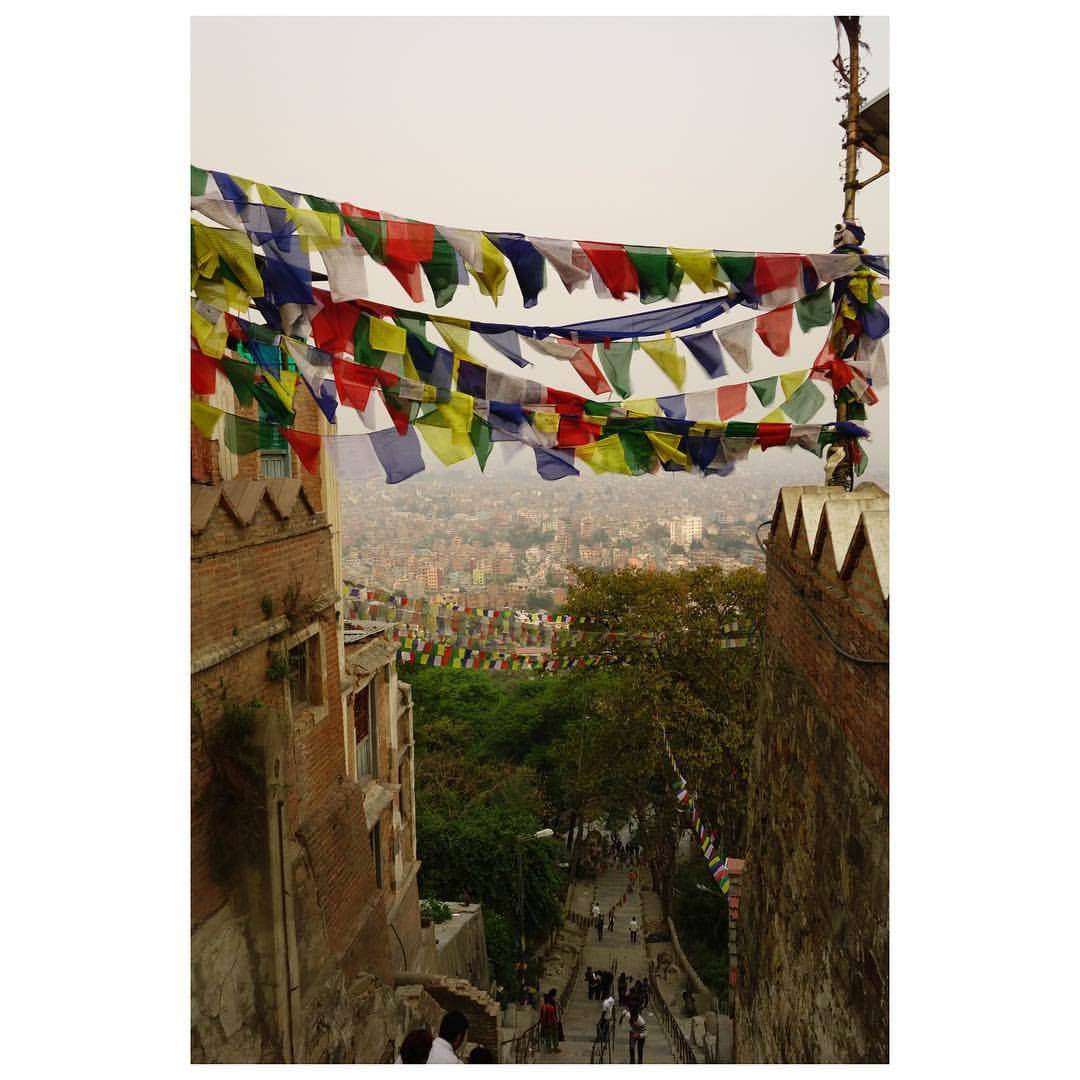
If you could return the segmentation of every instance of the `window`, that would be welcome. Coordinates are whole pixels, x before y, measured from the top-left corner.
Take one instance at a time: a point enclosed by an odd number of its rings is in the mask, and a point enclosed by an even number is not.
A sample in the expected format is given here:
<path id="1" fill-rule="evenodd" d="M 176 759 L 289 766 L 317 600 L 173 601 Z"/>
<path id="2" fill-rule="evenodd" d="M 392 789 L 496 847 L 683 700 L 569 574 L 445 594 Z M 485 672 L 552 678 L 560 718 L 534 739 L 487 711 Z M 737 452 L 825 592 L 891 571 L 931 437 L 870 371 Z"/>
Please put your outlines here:
<path id="1" fill-rule="evenodd" d="M 305 705 L 319 703 L 319 687 L 321 683 L 319 668 L 318 635 L 316 634 L 293 646 L 288 652 L 290 681 L 289 686 L 291 704 L 295 710 Z"/>
<path id="2" fill-rule="evenodd" d="M 291 477 L 291 455 L 289 445 L 277 427 L 264 426 L 261 430 L 262 443 L 259 450 L 260 478 L 265 479 Z M 260 403 L 258 411 L 259 420 L 264 423 L 273 419 L 264 410 Z"/>
<path id="3" fill-rule="evenodd" d="M 381 824 L 376 824 L 369 835 L 369 838 L 374 866 L 376 886 L 381 889 L 383 884 L 382 863 L 381 830 Z"/>
<path id="4" fill-rule="evenodd" d="M 377 767 L 377 748 L 376 741 L 377 727 L 375 723 L 374 696 L 374 679 L 353 696 L 353 710 L 356 751 L 356 776 L 357 780 L 374 775 Z"/>

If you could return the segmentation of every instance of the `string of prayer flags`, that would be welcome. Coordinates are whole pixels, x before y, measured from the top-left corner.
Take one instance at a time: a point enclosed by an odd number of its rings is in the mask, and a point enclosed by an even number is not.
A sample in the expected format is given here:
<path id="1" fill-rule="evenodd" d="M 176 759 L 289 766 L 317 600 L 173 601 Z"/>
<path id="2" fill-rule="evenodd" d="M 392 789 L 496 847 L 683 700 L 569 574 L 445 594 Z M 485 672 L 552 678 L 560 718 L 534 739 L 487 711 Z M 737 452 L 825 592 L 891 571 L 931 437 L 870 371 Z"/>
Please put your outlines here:
<path id="1" fill-rule="evenodd" d="M 533 237 L 521 233 L 461 229 L 412 220 L 248 180 L 219 171 L 192 167 L 191 208 L 262 249 L 261 286 L 273 303 L 311 304 L 310 252 L 318 253 L 325 263 L 332 291 L 339 299 L 358 295 L 366 258 L 386 267 L 415 302 L 422 298 L 422 280 L 427 279 L 438 307 L 450 302 L 458 285 L 472 276 L 481 291 L 497 302 L 512 267 L 526 307 L 533 307 L 545 285 L 547 262 L 570 293 L 592 278 L 598 295 L 621 299 L 635 294 L 645 303 L 674 298 L 686 278 L 706 295 L 721 286 L 739 303 L 776 305 L 791 302 L 858 266 L 838 255 L 735 252 L 701 248 L 654 247 Z M 225 260 L 240 286 L 256 297 L 259 288 L 243 248 L 230 239 L 228 254 L 214 245 L 220 241 L 201 236 L 196 244 L 198 265 L 211 272 L 216 258 Z M 887 273 L 887 256 L 868 257 L 879 273 Z M 856 284 L 856 295 L 876 300 L 871 285 Z"/>

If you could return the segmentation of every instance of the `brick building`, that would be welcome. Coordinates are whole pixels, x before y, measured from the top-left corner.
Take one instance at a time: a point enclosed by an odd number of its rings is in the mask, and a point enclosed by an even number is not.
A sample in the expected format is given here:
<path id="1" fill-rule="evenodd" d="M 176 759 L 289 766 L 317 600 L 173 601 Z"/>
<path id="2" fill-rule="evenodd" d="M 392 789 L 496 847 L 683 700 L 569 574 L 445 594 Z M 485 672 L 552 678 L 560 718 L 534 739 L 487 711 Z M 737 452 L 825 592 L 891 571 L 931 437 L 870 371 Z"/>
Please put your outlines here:
<path id="1" fill-rule="evenodd" d="M 863 484 L 850 494 L 834 487 L 788 487 L 780 491 L 771 525 L 766 572 L 766 619 L 763 638 L 763 697 L 752 751 L 747 849 L 739 899 L 738 976 L 735 989 L 735 1061 L 765 1063 L 880 1063 L 888 1061 L 888 804 L 889 770 L 888 661 L 889 650 L 888 495 L 874 484 Z"/>
<path id="2" fill-rule="evenodd" d="M 392 648 L 377 632 L 346 648 L 343 637 L 337 495 L 324 453 L 319 476 L 304 472 L 288 444 L 237 456 L 192 428 L 191 576 L 192 808 L 191 812 L 192 1060 L 196 1062 L 341 1062 L 386 1060 L 410 1020 L 409 1006 L 394 991 L 395 974 L 416 964 L 422 949 L 416 874 L 409 687 L 397 683 Z M 325 430 L 325 421 L 302 386 L 295 399 L 297 430 Z M 255 420 L 254 406 L 241 409 L 223 376 L 210 403 Z"/>

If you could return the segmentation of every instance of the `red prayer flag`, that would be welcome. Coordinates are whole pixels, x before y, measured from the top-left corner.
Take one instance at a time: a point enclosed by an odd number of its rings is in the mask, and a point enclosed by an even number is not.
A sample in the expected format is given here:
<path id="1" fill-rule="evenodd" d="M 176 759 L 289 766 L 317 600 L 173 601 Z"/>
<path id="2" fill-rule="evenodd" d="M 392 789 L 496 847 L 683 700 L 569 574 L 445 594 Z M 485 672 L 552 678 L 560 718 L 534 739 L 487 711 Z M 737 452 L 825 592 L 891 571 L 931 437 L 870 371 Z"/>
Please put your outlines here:
<path id="1" fill-rule="evenodd" d="M 430 261 L 433 255 L 434 225 L 423 222 L 386 220 L 386 241 L 385 250 L 387 258 L 407 263 L 416 263 Z"/>
<path id="2" fill-rule="evenodd" d="M 424 296 L 422 284 L 423 280 L 419 263 L 413 262 L 408 262 L 387 256 L 385 260 L 385 265 L 409 296 L 415 302 L 423 302 Z"/>
<path id="3" fill-rule="evenodd" d="M 564 415 L 559 418 L 558 437 L 557 446 L 562 447 L 571 447 L 589 444 L 597 440 L 597 426 L 582 419 Z"/>
<path id="4" fill-rule="evenodd" d="M 790 438 L 792 425 L 788 423 L 758 423 L 757 443 L 764 449 L 774 446 L 785 446 Z"/>
<path id="5" fill-rule="evenodd" d="M 338 395 L 340 402 L 351 406 L 362 412 L 366 409 L 378 369 L 368 367 L 340 359 L 334 358 L 332 363 Z"/>
<path id="6" fill-rule="evenodd" d="M 612 388 L 599 367 L 592 358 L 593 343 L 577 343 L 571 342 L 564 338 L 556 338 L 560 342 L 577 345 L 577 351 L 570 360 L 570 364 L 594 394 L 608 394 L 612 393 Z"/>
<path id="7" fill-rule="evenodd" d="M 741 383 L 717 388 L 717 402 L 719 421 L 725 421 L 741 413 L 746 408 L 747 383 Z"/>
<path id="8" fill-rule="evenodd" d="M 549 387 L 546 390 L 546 404 L 555 405 L 557 413 L 581 414 L 583 411 L 585 399 L 578 395 L 571 392 Z"/>
<path id="9" fill-rule="evenodd" d="M 321 290 L 313 290 L 316 301 L 322 305 L 321 309 L 312 320 L 312 335 L 317 347 L 331 353 L 347 352 L 351 355 L 354 350 L 354 338 L 355 326 L 360 313 L 359 308 L 351 303 L 334 303 L 329 294 Z"/>
<path id="10" fill-rule="evenodd" d="M 754 280 L 755 290 L 762 296 L 780 288 L 798 287 L 801 282 L 802 263 L 799 255 L 791 254 L 758 254 L 755 259 Z"/>
<path id="11" fill-rule="evenodd" d="M 410 420 L 409 412 L 400 408 L 389 399 L 384 393 L 383 398 L 384 404 L 399 434 L 403 436 L 407 433 Z"/>
<path id="12" fill-rule="evenodd" d="M 579 246 L 583 249 L 604 283 L 615 299 L 623 300 L 626 293 L 637 293 L 639 289 L 637 272 L 623 245 L 580 241 Z"/>
<path id="13" fill-rule="evenodd" d="M 214 359 L 204 354 L 198 349 L 193 347 L 191 351 L 191 392 L 198 395 L 214 395 L 216 388 L 217 363 Z"/>
<path id="14" fill-rule="evenodd" d="M 304 468 L 310 473 L 317 474 L 321 437 L 316 433 L 301 432 L 294 429 L 282 428 L 280 432 L 296 453 Z"/>
<path id="15" fill-rule="evenodd" d="M 758 336 L 775 356 L 786 356 L 790 348 L 790 336 L 793 318 L 794 306 L 789 304 L 757 317 L 756 322 L 756 331 Z"/>

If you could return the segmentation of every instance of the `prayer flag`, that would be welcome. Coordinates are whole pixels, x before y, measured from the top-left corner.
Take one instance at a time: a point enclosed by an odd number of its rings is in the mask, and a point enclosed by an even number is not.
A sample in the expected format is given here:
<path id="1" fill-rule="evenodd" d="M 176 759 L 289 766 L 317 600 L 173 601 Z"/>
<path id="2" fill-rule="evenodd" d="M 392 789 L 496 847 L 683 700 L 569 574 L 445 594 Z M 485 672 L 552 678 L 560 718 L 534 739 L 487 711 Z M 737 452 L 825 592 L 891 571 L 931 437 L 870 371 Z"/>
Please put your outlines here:
<path id="1" fill-rule="evenodd" d="M 534 447 L 537 472 L 544 480 L 553 481 L 566 477 L 581 475 L 573 463 L 574 452 Z"/>
<path id="2" fill-rule="evenodd" d="M 335 358 L 332 362 L 338 398 L 341 403 L 351 406 L 361 412 L 366 409 L 371 391 L 375 381 L 374 369 Z"/>
<path id="3" fill-rule="evenodd" d="M 756 332 L 766 346 L 777 356 L 785 356 L 790 350 L 790 336 L 793 313 L 793 306 L 789 304 L 757 317 L 756 322 Z"/>
<path id="4" fill-rule="evenodd" d="M 318 463 L 321 438 L 317 433 L 310 433 L 298 431 L 294 429 L 284 428 L 281 433 L 297 455 L 303 466 L 309 473 L 318 475 Z"/>
<path id="5" fill-rule="evenodd" d="M 406 330 L 394 324 L 375 317 L 369 317 L 369 342 L 372 348 L 379 351 L 403 355 L 406 351 Z"/>
<path id="6" fill-rule="evenodd" d="M 824 286 L 813 294 L 802 298 L 795 303 L 795 311 L 801 332 L 808 332 L 811 328 L 828 325 L 831 321 L 833 313 L 828 286 Z"/>
<path id="7" fill-rule="evenodd" d="M 470 330 L 468 324 L 462 325 L 462 320 L 448 320 L 431 318 L 431 321 L 455 356 L 462 356 L 473 360 L 469 352 L 469 342 Z"/>
<path id="8" fill-rule="evenodd" d="M 798 388 L 781 406 L 784 413 L 794 422 L 800 424 L 808 422 L 818 411 L 825 402 L 825 397 L 812 380 L 807 379 Z"/>
<path id="9" fill-rule="evenodd" d="M 681 336 L 679 340 L 685 345 L 710 377 L 720 377 L 726 374 L 726 370 L 720 345 L 712 330 L 694 334 Z"/>
<path id="10" fill-rule="evenodd" d="M 725 421 L 737 415 L 745 410 L 746 405 L 747 387 L 746 383 L 733 384 L 735 385 L 717 387 L 717 400 L 718 414 L 720 421 Z"/>
<path id="11" fill-rule="evenodd" d="M 633 349 L 633 340 L 622 340 L 606 345 L 600 343 L 597 347 L 598 357 L 608 380 L 622 398 L 628 398 L 632 390 L 630 375 L 631 356 Z"/>
<path id="12" fill-rule="evenodd" d="M 480 335 L 483 339 L 497 351 L 520 367 L 529 366 L 530 362 L 525 359 L 521 354 L 520 342 L 517 334 L 510 329 L 497 333 L 484 333 Z"/>
<path id="13" fill-rule="evenodd" d="M 508 272 L 505 258 L 502 252 L 481 232 L 480 239 L 482 258 L 482 268 L 478 271 L 469 266 L 470 272 L 477 282 L 478 286 L 483 294 L 491 297 L 496 304 L 503 291 L 506 276 Z"/>
<path id="14" fill-rule="evenodd" d="M 471 271 L 482 273 L 484 268 L 482 241 L 482 233 L 476 230 L 458 229 L 439 225 L 438 230 Z"/>
<path id="15" fill-rule="evenodd" d="M 217 364 L 226 376 L 232 386 L 240 405 L 247 406 L 251 404 L 253 399 L 253 389 L 255 381 L 255 369 L 253 365 L 245 362 L 223 357 L 217 359 Z"/>
<path id="16" fill-rule="evenodd" d="M 539 293 L 546 284 L 544 259 L 524 235 L 515 233 L 487 233 L 488 239 L 509 259 L 514 271 L 522 296 L 524 308 L 530 308 L 536 306 Z"/>
<path id="17" fill-rule="evenodd" d="M 754 333 L 754 320 L 747 320 L 716 331 L 716 335 L 723 347 L 743 372 L 750 372 L 752 368 L 752 345 Z"/>
<path id="18" fill-rule="evenodd" d="M 674 247 L 669 250 L 679 266 L 684 270 L 686 274 L 703 293 L 716 292 L 715 272 L 716 260 L 713 251 L 706 249 L 687 249 Z"/>
<path id="19" fill-rule="evenodd" d="M 776 376 L 754 381 L 749 384 L 763 406 L 767 407 L 772 404 L 775 398 L 778 380 Z"/>
<path id="20" fill-rule="evenodd" d="M 791 372 L 781 375 L 779 378 L 783 394 L 785 400 L 789 398 L 805 380 L 808 374 L 808 370 L 799 371 Z"/>
<path id="21" fill-rule="evenodd" d="M 190 352 L 191 378 L 191 393 L 202 395 L 214 395 L 216 388 L 216 376 L 218 368 L 216 360 L 206 355 L 196 348 L 191 348 Z"/>
<path id="22" fill-rule="evenodd" d="M 570 360 L 571 365 L 593 394 L 608 394 L 612 392 L 612 388 L 592 358 L 592 346 L 582 343 L 576 349 Z"/>
<path id="23" fill-rule="evenodd" d="M 636 271 L 624 247 L 620 244 L 598 243 L 581 241 L 580 245 L 593 265 L 611 296 L 618 300 L 624 300 L 626 293 L 638 293 L 638 281 Z"/>
<path id="24" fill-rule="evenodd" d="M 431 258 L 422 262 L 422 269 L 431 286 L 436 307 L 444 307 L 453 297 L 459 283 L 458 256 L 453 247 L 438 230 L 434 230 L 432 253 Z"/>
<path id="25" fill-rule="evenodd" d="M 632 475 L 625 459 L 623 448 L 618 436 L 613 434 L 588 445 L 578 447 L 575 452 L 577 458 L 584 460 L 595 473 L 609 472 Z"/>
<path id="26" fill-rule="evenodd" d="M 589 258 L 575 241 L 568 240 L 528 237 L 531 243 L 554 267 L 568 293 L 583 286 L 591 276 Z"/>
<path id="27" fill-rule="evenodd" d="M 206 439 L 212 439 L 215 428 L 223 410 L 192 398 L 191 403 L 191 421 Z"/>
<path id="28" fill-rule="evenodd" d="M 651 303 L 663 299 L 672 301 L 676 298 L 683 273 L 677 262 L 665 248 L 632 246 L 627 245 L 626 252 L 636 271 L 639 288 L 639 297 L 643 303 Z"/>
<path id="29" fill-rule="evenodd" d="M 662 339 L 640 341 L 639 343 L 646 353 L 681 391 L 685 378 L 685 358 L 676 350 L 675 341 L 669 330 Z"/>
<path id="30" fill-rule="evenodd" d="M 420 472 L 425 469 L 418 437 L 414 428 L 408 427 L 402 435 L 391 429 L 372 432 L 370 436 L 371 444 L 385 472 L 387 484 L 396 484 Z"/>
<path id="31" fill-rule="evenodd" d="M 758 422 L 758 428 L 757 443 L 764 449 L 774 446 L 781 446 L 786 445 L 791 433 L 791 424 L 785 423 L 774 423 Z"/>

